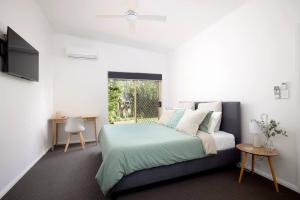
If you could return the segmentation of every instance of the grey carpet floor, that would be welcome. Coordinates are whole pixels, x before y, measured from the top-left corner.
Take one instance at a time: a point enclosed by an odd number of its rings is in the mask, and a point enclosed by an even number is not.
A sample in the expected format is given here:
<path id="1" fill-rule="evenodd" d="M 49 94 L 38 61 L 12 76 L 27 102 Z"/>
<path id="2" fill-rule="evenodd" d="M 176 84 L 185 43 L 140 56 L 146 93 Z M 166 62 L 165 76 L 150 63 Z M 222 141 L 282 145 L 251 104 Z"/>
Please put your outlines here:
<path id="1" fill-rule="evenodd" d="M 87 144 L 87 148 L 83 150 L 77 145 L 72 145 L 67 153 L 63 153 L 62 146 L 53 152 L 48 152 L 1 200 L 101 200 L 106 199 L 101 192 L 94 178 L 101 162 L 100 147 L 93 144 Z M 201 173 L 191 176 L 140 188 L 119 194 L 115 199 L 122 200 L 151 200 L 149 199 L 162 200 L 175 199 L 197 200 L 201 199 L 206 200 L 261 200 L 300 200 L 300 195 L 284 187 L 280 186 L 280 192 L 276 194 L 272 182 L 258 175 L 253 176 L 246 172 L 242 185 L 237 183 L 237 179 L 239 172 L 239 168 L 225 168 Z"/>

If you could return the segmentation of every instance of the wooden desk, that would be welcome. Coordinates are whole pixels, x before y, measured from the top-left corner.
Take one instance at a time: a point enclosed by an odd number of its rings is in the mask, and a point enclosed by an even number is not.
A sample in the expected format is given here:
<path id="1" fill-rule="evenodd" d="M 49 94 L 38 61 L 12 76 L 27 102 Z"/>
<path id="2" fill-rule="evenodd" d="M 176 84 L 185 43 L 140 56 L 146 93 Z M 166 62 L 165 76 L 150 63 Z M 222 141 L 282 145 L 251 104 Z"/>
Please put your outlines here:
<path id="1" fill-rule="evenodd" d="M 56 144 L 57 144 L 57 140 L 58 124 L 62 124 L 66 123 L 67 117 L 55 117 L 50 119 L 52 128 L 52 146 L 51 150 L 53 151 Z M 98 136 L 96 126 L 96 122 L 97 116 L 82 116 L 82 119 L 85 121 L 92 121 L 94 125 L 94 129 L 95 139 L 96 144 L 98 144 Z"/>
<path id="2" fill-rule="evenodd" d="M 276 174 L 275 173 L 272 162 L 272 157 L 275 156 L 279 155 L 278 151 L 275 149 L 274 149 L 271 151 L 267 151 L 267 149 L 263 147 L 255 147 L 251 144 L 239 144 L 235 146 L 238 149 L 242 152 L 243 152 L 243 157 L 242 161 L 240 174 L 239 179 L 239 183 L 241 183 L 245 166 L 247 161 L 248 154 L 251 154 L 252 156 L 251 170 L 253 175 L 254 173 L 254 168 L 255 156 L 263 156 L 268 158 L 268 161 L 271 172 L 273 179 L 274 185 L 277 193 L 279 191 Z"/>

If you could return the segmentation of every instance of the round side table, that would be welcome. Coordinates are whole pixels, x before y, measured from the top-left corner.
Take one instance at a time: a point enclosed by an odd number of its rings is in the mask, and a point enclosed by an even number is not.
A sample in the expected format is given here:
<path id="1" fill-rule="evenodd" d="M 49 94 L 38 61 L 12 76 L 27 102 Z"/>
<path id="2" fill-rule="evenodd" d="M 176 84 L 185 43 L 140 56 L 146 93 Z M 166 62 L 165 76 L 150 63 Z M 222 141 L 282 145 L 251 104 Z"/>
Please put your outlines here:
<path id="1" fill-rule="evenodd" d="M 262 156 L 267 157 L 269 165 L 273 179 L 274 185 L 277 193 L 279 190 L 276 175 L 273 166 L 272 161 L 272 157 L 274 156 L 278 156 L 279 154 L 277 150 L 275 149 L 274 149 L 271 151 L 267 151 L 267 149 L 263 147 L 255 147 L 251 144 L 239 144 L 235 146 L 238 149 L 243 153 L 241 168 L 239 179 L 239 183 L 241 183 L 243 176 L 245 166 L 247 161 L 248 155 L 249 154 L 253 155 L 252 156 L 252 162 L 251 169 L 251 173 L 254 174 L 254 168 L 255 160 L 255 156 Z"/>

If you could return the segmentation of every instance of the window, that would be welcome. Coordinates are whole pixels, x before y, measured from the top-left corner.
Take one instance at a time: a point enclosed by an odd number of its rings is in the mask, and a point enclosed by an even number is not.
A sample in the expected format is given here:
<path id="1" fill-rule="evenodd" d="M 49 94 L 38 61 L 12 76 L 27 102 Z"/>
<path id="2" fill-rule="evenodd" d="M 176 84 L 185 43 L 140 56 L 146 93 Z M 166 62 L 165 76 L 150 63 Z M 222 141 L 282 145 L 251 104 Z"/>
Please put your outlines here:
<path id="1" fill-rule="evenodd" d="M 160 92 L 161 75 L 157 76 L 150 76 L 154 74 L 127 73 L 113 72 L 109 72 L 108 89 L 108 99 L 109 123 L 141 123 L 157 121 L 158 117 L 160 101 Z M 159 78 L 160 80 L 154 80 Z"/>

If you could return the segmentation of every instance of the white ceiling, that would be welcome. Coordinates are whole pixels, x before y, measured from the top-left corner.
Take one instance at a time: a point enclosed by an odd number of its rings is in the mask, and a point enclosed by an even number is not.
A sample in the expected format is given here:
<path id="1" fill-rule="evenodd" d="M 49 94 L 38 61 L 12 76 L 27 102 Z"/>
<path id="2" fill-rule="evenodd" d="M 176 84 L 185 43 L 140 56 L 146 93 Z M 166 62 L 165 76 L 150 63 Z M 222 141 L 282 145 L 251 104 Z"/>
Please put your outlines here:
<path id="1" fill-rule="evenodd" d="M 36 0 L 57 32 L 97 39 L 104 41 L 124 44 L 142 48 L 145 48 L 162 51 L 167 51 L 176 47 L 225 15 L 231 12 L 242 5 L 247 0 L 138 0 L 138 5 L 136 12 L 140 14 L 148 14 L 167 15 L 167 21 L 163 23 L 162 22 L 142 21 L 137 21 L 136 29 L 134 33 L 130 32 L 126 19 L 102 19 L 96 18 L 96 14 L 122 14 L 126 12 L 127 8 L 127 0 Z"/>

